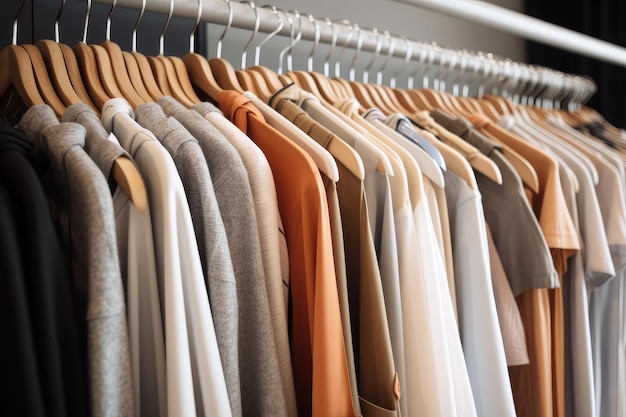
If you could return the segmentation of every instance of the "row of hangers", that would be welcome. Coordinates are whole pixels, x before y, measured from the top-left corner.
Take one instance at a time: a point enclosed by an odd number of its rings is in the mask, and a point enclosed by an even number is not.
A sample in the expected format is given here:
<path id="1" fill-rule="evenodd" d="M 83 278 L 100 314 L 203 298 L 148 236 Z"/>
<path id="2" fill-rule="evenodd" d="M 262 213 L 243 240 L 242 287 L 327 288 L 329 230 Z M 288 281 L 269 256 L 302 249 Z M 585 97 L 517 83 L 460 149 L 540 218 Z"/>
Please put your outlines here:
<path id="1" fill-rule="evenodd" d="M 384 85 L 380 82 L 395 47 L 395 41 L 386 31 L 382 35 L 376 31 L 377 45 L 374 55 L 363 71 L 363 82 L 355 81 L 354 65 L 360 53 L 362 32 L 358 25 L 350 26 L 350 36 L 357 35 L 357 45 L 351 66 L 349 80 L 329 74 L 329 60 L 336 45 L 334 26 L 326 19 L 333 31 L 333 40 L 324 64 L 324 74 L 313 71 L 313 57 L 319 43 L 319 27 L 316 19 L 308 15 L 309 21 L 315 25 L 315 40 L 307 61 L 309 71 L 293 71 L 291 54 L 302 35 L 302 15 L 298 12 L 286 13 L 271 7 L 277 22 L 276 27 L 255 49 L 254 65 L 247 68 L 247 52 L 259 31 L 260 18 L 254 3 L 248 3 L 255 13 L 254 30 L 242 53 L 241 69 L 235 70 L 230 62 L 221 57 L 222 43 L 232 24 L 233 10 L 228 0 L 229 15 L 227 25 L 218 42 L 217 57 L 208 59 L 194 51 L 194 34 L 202 15 L 202 1 L 198 0 L 198 12 L 190 38 L 190 52 L 181 57 L 165 56 L 163 52 L 163 39 L 174 10 L 174 0 L 170 0 L 168 18 L 159 38 L 160 51 L 157 56 L 145 56 L 136 50 L 136 33 L 146 8 L 146 0 L 142 0 L 140 14 L 133 30 L 132 52 L 124 51 L 110 39 L 111 18 L 117 2 L 113 1 L 107 20 L 105 40 L 100 44 L 86 44 L 91 4 L 88 0 L 82 41 L 71 47 L 59 42 L 59 20 L 65 6 L 64 0 L 55 21 L 55 40 L 40 40 L 35 45 L 17 44 L 17 25 L 20 15 L 27 4 L 25 0 L 14 22 L 12 44 L 0 51 L 0 97 L 4 111 L 48 103 L 60 118 L 67 106 L 82 102 L 99 112 L 108 98 L 123 97 L 134 107 L 170 95 L 188 107 L 203 100 L 217 101 L 222 90 L 251 91 L 266 102 L 276 92 L 292 82 L 330 104 L 352 97 L 357 98 L 361 113 L 374 106 L 386 114 L 399 113 L 406 114 L 439 108 L 460 116 L 481 113 L 495 120 L 506 114 L 522 111 L 530 117 L 543 117 L 545 111 L 536 107 L 530 109 L 515 103 L 530 104 L 542 103 L 546 107 L 558 107 L 566 103 L 584 103 L 590 89 L 581 82 L 582 87 L 558 85 L 547 88 L 540 81 L 545 71 L 524 71 L 520 63 L 506 66 L 506 72 L 498 71 L 492 56 L 486 55 L 471 71 L 465 71 L 470 59 L 465 51 L 450 55 L 437 66 L 433 65 L 435 45 L 421 49 L 417 69 L 410 78 L 409 87 L 422 72 L 422 86 L 429 86 L 432 68 L 437 68 L 432 78 L 434 88 L 402 89 Z M 114 176 L 135 205 L 145 208 L 146 198 L 140 175 L 130 160 L 121 157 L 115 164 Z M 280 52 L 277 72 L 259 64 L 261 47 L 285 26 L 285 18 L 290 27 L 291 37 L 289 45 Z M 537 176 L 531 166 L 510 149 L 505 148 L 506 153 L 526 183 L 533 189 L 538 189 Z M 502 180 L 496 165 L 489 158 L 475 158 L 472 167 L 500 184 Z M 346 165 L 362 177 L 362 168 L 347 145 L 339 143 L 333 153 L 344 157 Z M 368 83 L 369 73 L 380 52 L 383 36 L 389 43 L 388 54 L 383 65 L 376 74 L 377 84 Z M 499 92 L 505 95 L 487 94 L 480 99 L 469 97 L 471 80 L 483 91 Z M 395 77 L 414 57 L 408 41 L 404 64 L 392 78 L 389 83 L 395 86 Z M 426 139 L 418 135 L 417 144 L 426 149 Z M 592 117 L 587 114 L 580 115 L 564 112 L 565 117 Z M 461 96 L 446 92 L 446 85 L 456 92 L 462 91 Z M 463 150 L 470 146 L 460 141 L 455 146 Z M 287 72 L 283 73 L 284 54 L 287 54 Z M 521 74 L 532 74 L 520 83 Z M 336 76 L 339 68 L 337 59 Z M 343 52 L 350 39 L 343 46 Z"/>

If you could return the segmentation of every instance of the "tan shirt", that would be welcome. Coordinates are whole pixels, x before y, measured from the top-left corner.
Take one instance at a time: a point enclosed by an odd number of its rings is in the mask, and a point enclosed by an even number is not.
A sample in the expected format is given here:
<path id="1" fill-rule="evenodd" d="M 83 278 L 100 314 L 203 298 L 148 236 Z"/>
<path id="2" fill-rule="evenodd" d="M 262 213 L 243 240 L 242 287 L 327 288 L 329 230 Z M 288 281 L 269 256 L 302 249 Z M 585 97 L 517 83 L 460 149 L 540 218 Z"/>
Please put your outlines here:
<path id="1" fill-rule="evenodd" d="M 511 368 L 510 372 L 513 390 L 519 417 L 561 417 L 564 412 L 564 333 L 562 293 L 560 289 L 549 290 L 533 289 L 518 296 L 518 302 L 524 323 L 528 345 L 530 365 Z M 563 195 L 557 161 L 543 151 L 488 120 L 483 115 L 475 115 L 469 119 L 480 131 L 496 140 L 502 141 L 519 153 L 531 163 L 536 170 L 540 184 L 540 191 L 536 194 L 527 189 L 527 194 L 552 254 L 554 265 L 560 278 L 567 269 L 567 259 L 580 249 L 580 243 Z"/>

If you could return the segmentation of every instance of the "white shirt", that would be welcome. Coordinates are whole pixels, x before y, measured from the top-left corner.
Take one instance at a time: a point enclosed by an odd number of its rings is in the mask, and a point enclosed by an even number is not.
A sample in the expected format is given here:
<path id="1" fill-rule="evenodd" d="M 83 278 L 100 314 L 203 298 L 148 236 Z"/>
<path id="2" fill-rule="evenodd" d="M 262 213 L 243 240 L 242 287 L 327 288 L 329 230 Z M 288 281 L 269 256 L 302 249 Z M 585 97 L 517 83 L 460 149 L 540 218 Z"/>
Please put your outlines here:
<path id="1" fill-rule="evenodd" d="M 444 175 L 446 182 L 445 188 L 448 205 L 454 260 L 454 269 L 459 321 L 459 325 L 465 358 L 479 415 L 487 417 L 516 416 L 502 337 L 499 326 L 491 278 L 485 222 L 480 193 L 470 187 L 456 175 L 448 171 Z"/>
<path id="2" fill-rule="evenodd" d="M 163 324 L 161 316 L 161 306 L 159 297 L 151 218 L 149 202 L 143 214 L 132 205 L 124 192 L 118 187 L 113 196 L 119 258 L 123 278 L 126 283 L 127 309 L 130 349 L 136 404 L 139 411 L 136 415 L 147 416 L 167 416 L 167 383 Z M 110 140 L 118 140 L 111 134 Z"/>
<path id="3" fill-rule="evenodd" d="M 398 190 L 393 188 L 409 186 L 405 167 L 395 168 L 391 183 L 394 201 L 394 220 L 397 243 L 401 301 L 402 311 L 406 377 L 406 386 L 403 390 L 407 399 L 408 415 L 477 416 L 461 345 L 447 284 L 443 258 L 439 252 L 430 212 L 428 201 L 424 194 L 424 184 L 421 176 L 415 177 L 411 183 L 414 188 L 413 192 L 421 196 L 413 208 L 408 197 L 410 190 Z M 367 118 L 383 134 L 394 136 L 380 120 Z"/>
<path id="4" fill-rule="evenodd" d="M 122 145 L 133 157 L 143 176 L 147 188 L 152 217 L 152 224 L 160 294 L 165 326 L 165 336 L 168 398 L 168 415 L 195 416 L 197 408 L 199 415 L 231 416 L 231 412 L 205 285 L 196 241 L 188 205 L 182 184 L 172 160 L 168 153 L 150 132 L 142 128 L 131 118 L 132 111 L 125 99 L 111 99 L 103 106 L 102 119 L 106 129 L 115 133 Z"/>
<path id="5" fill-rule="evenodd" d="M 473 394 L 458 328 L 456 322 L 442 258 L 438 247 L 430 213 L 428 198 L 423 198 L 413 211 L 414 228 L 423 278 L 424 296 L 429 307 L 430 329 L 440 369 L 436 371 L 447 377 L 447 381 L 442 381 L 452 392 L 454 414 L 445 413 L 440 415 L 478 416 L 477 407 Z M 418 338 L 417 343 L 421 344 L 419 332 L 413 336 Z M 413 305 L 418 301 L 414 300 Z M 408 337 L 405 331 L 405 338 Z"/>

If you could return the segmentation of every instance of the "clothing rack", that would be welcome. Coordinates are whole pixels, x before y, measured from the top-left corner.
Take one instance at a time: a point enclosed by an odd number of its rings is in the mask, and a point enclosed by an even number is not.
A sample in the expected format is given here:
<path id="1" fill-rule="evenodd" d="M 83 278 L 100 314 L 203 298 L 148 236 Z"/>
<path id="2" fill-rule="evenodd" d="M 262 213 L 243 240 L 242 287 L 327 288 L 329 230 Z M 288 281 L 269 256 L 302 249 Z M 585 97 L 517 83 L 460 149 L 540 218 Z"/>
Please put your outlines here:
<path id="1" fill-rule="evenodd" d="M 307 14 L 283 11 L 276 16 L 271 8 L 253 6 L 249 3 L 240 3 L 221 0 L 173 0 L 172 15 L 193 20 L 199 18 L 201 22 L 233 27 L 253 31 L 258 23 L 259 33 L 271 33 L 277 30 L 281 19 L 284 25 L 275 34 L 287 37 L 293 36 L 292 25 L 296 25 L 299 40 L 306 40 L 352 50 L 403 59 L 406 65 L 415 62 L 421 67 L 437 69 L 432 86 L 428 74 L 422 74 L 422 87 L 439 89 L 452 88 L 449 92 L 465 94 L 468 89 L 459 85 L 469 72 L 472 78 L 465 83 L 478 82 L 477 96 L 488 93 L 505 95 L 524 104 L 528 103 L 551 107 L 568 105 L 575 108 L 587 102 L 598 88 L 592 80 L 579 75 L 565 74 L 551 69 L 533 66 L 494 56 L 490 53 L 463 51 L 442 48 L 433 43 L 413 41 L 397 35 L 382 35 L 383 31 L 360 28 L 346 20 L 334 21 L 318 18 L 307 18 Z M 170 14 L 171 0 L 117 0 L 117 6 L 148 11 L 163 14 Z M 456 82 L 456 84 L 437 79 L 442 73 Z M 111 0 L 93 0 L 97 3 L 111 5 Z M 408 88 L 413 88 L 414 73 L 410 75 Z"/>
<path id="2" fill-rule="evenodd" d="M 621 66 L 626 68 L 626 48 L 571 30 L 513 11 L 482 1 L 449 0 L 445 1 L 433 0 L 392 0 L 394 1 L 474 22 L 508 32 L 524 38 L 611 63 Z"/>

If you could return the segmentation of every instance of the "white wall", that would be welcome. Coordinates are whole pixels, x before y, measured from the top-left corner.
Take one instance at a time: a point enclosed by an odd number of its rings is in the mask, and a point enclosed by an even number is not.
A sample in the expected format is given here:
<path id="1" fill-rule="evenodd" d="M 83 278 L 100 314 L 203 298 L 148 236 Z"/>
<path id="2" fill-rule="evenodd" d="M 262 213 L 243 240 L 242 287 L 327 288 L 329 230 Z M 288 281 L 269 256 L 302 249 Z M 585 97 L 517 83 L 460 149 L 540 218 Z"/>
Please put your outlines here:
<path id="1" fill-rule="evenodd" d="M 268 3 L 284 10 L 297 10 L 304 15 L 311 14 L 318 18 L 329 18 L 334 21 L 344 18 L 364 28 L 376 28 L 380 31 L 387 30 L 393 34 L 402 35 L 414 40 L 434 42 L 443 47 L 489 52 L 518 61 L 525 61 L 525 50 L 524 41 L 517 37 L 473 23 L 427 11 L 389 0 L 269 0 Z M 251 32 L 232 28 L 224 39 L 223 56 L 239 68 L 244 45 L 251 36 Z M 278 52 L 289 44 L 289 38 L 276 37 L 264 45 L 261 54 L 261 63 L 274 69 L 278 68 Z M 312 47 L 312 42 L 302 41 L 294 49 L 294 70 L 306 69 L 306 59 Z M 223 30 L 223 26 L 209 24 L 209 56 L 215 56 L 216 42 Z M 521 11 L 523 7 L 523 0 L 492 0 L 489 2 L 514 10 Z M 328 51 L 327 46 L 320 45 L 315 55 L 315 71 L 321 71 L 323 59 Z M 354 51 L 348 50 L 342 58 L 342 75 L 346 76 L 349 65 L 354 55 Z M 363 53 L 358 57 L 357 74 L 361 74 L 362 69 L 374 56 L 369 53 Z M 266 35 L 261 33 L 255 39 L 248 52 L 248 66 L 253 64 L 254 46 L 262 41 Z M 392 74 L 402 63 L 400 59 L 394 59 L 388 68 L 387 74 Z M 374 71 L 383 64 L 384 57 L 379 57 L 373 66 Z M 338 57 L 340 49 L 336 49 L 334 58 Z"/>

